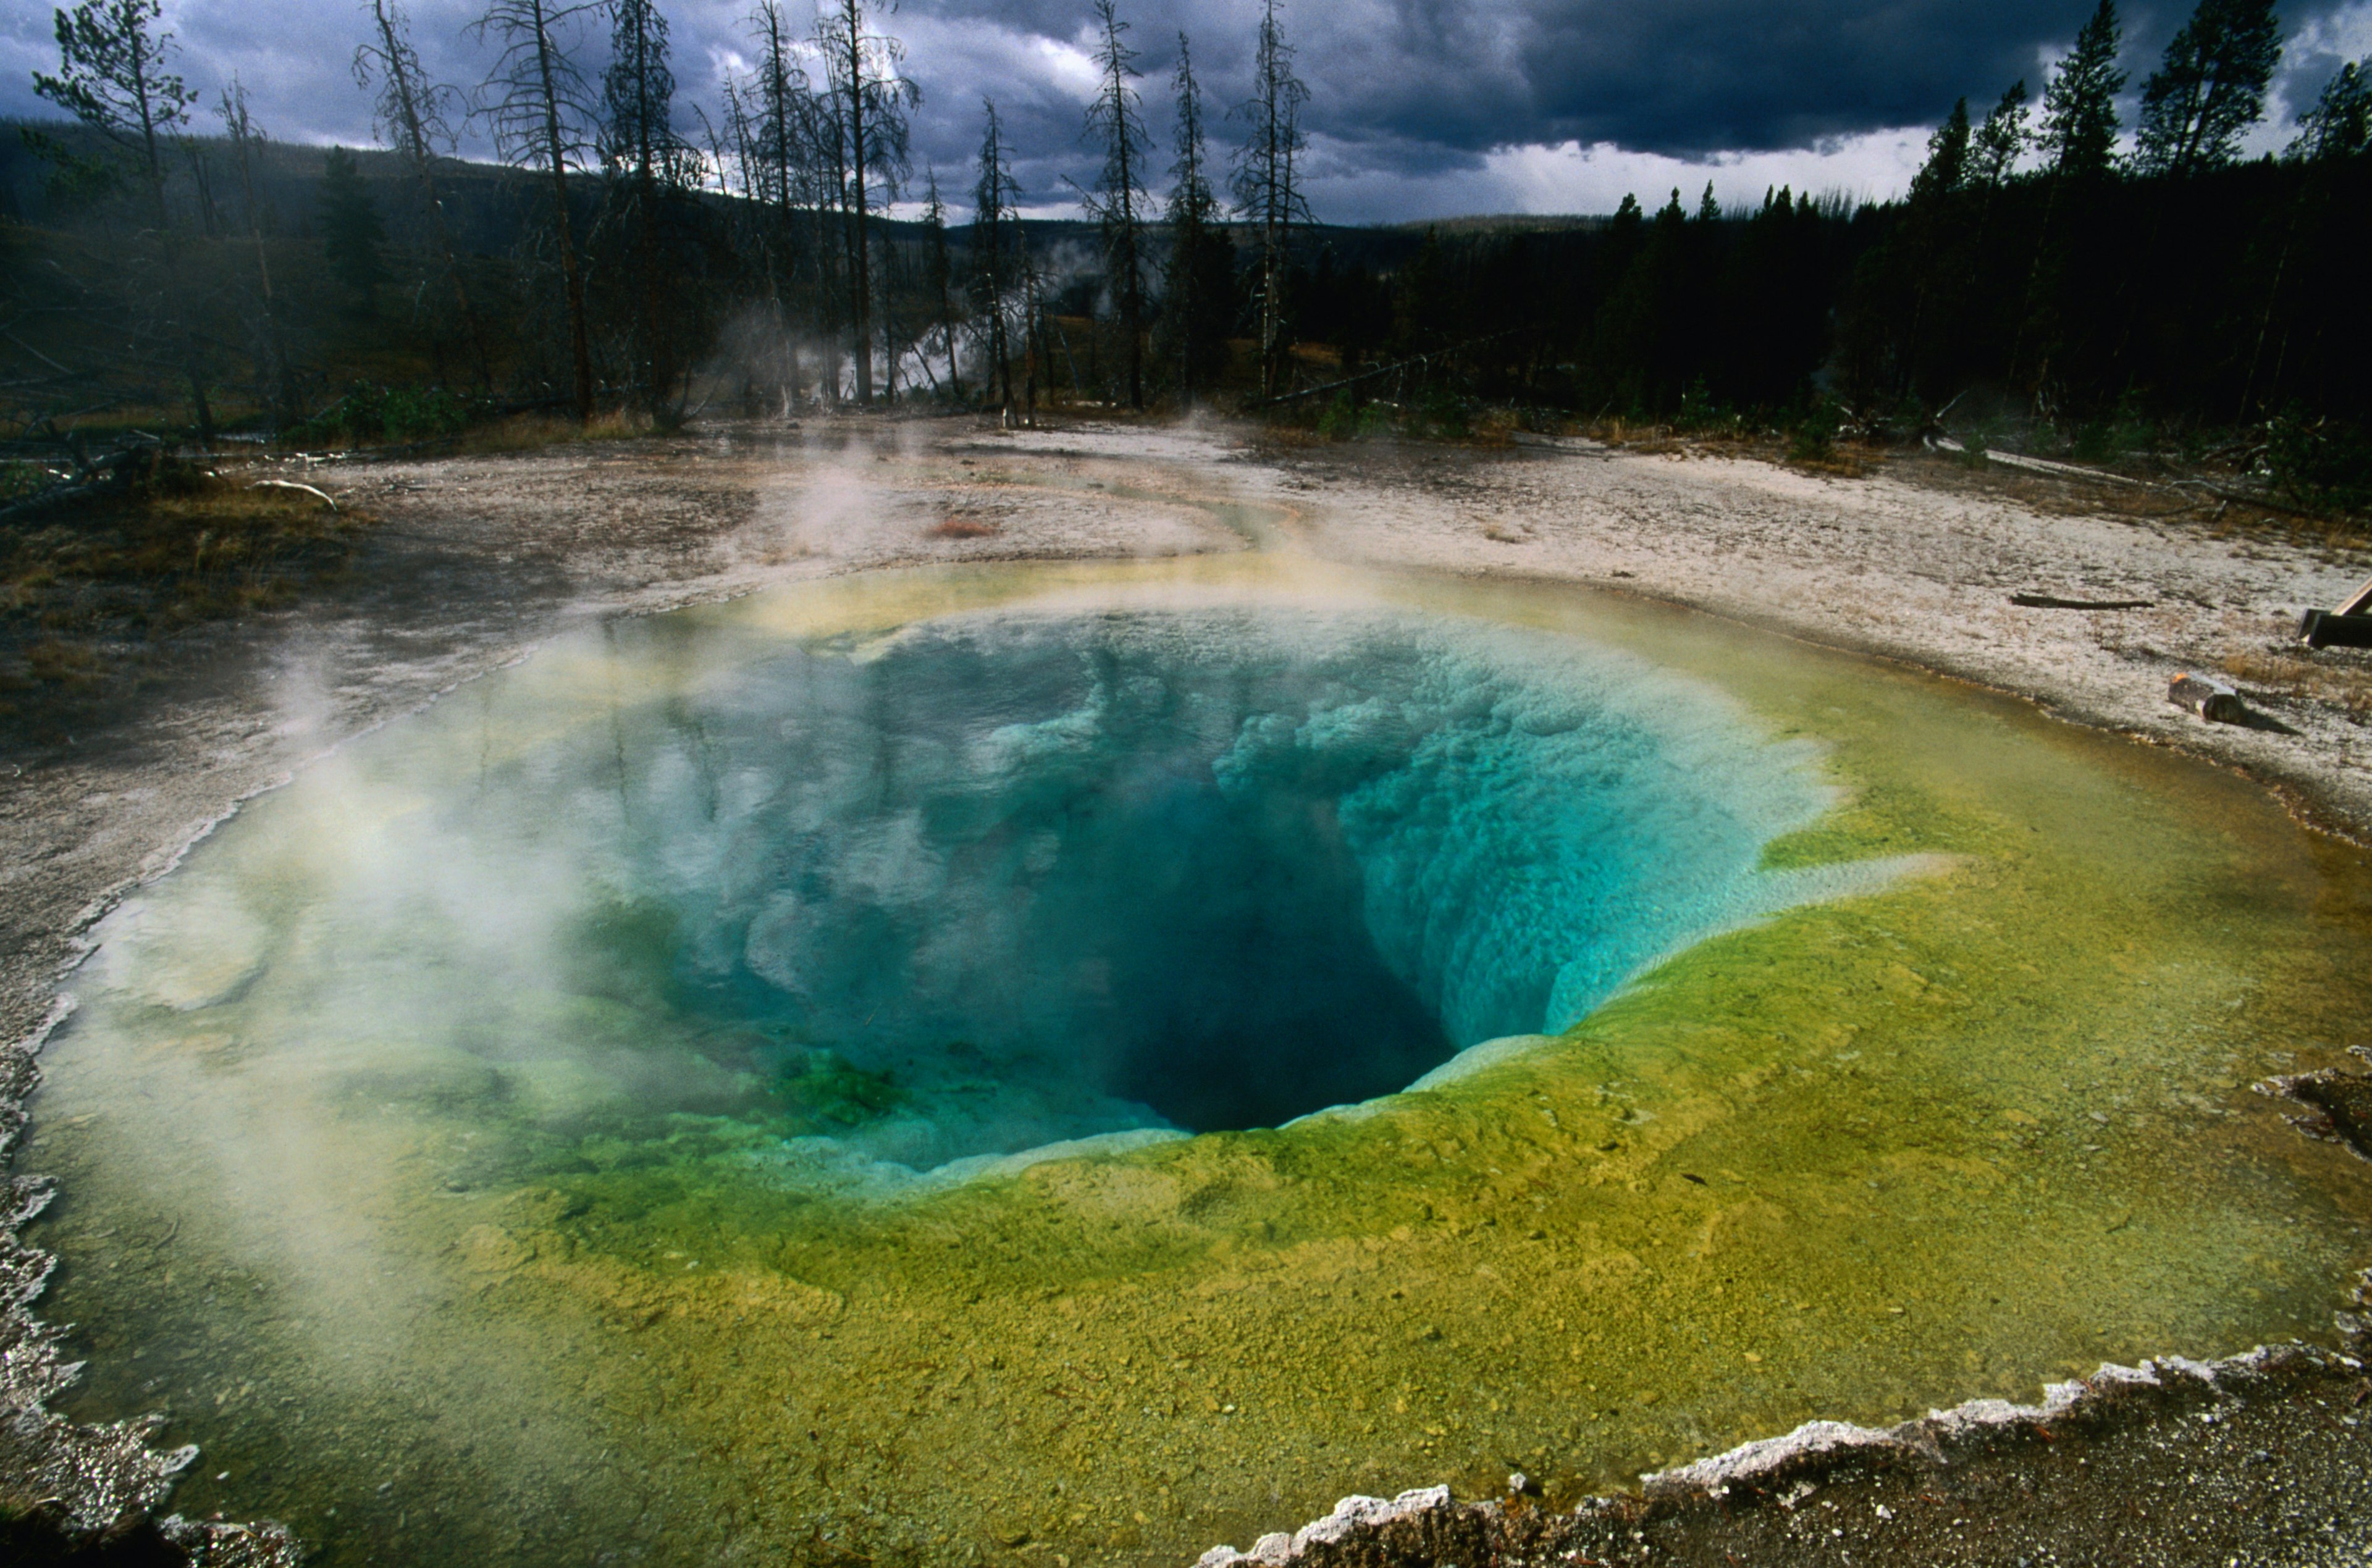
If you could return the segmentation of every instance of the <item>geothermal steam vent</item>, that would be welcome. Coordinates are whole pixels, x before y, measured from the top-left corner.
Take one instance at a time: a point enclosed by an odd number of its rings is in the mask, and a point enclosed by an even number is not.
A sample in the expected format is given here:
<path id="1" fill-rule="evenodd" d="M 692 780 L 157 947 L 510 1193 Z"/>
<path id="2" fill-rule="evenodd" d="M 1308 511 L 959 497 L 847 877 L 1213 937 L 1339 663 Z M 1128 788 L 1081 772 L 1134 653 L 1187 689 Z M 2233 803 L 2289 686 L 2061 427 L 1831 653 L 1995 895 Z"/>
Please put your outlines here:
<path id="1" fill-rule="evenodd" d="M 282 818 L 263 878 L 214 862 L 159 891 L 116 968 L 134 988 L 189 1005 L 226 997 L 291 1047 L 320 1053 L 343 1035 L 379 1069 L 492 1072 L 477 1090 L 556 1131 L 685 1111 L 756 1119 L 809 1158 L 918 1170 L 1090 1135 L 1250 1128 L 1399 1090 L 1479 1040 L 1563 1028 L 1651 959 L 1787 899 L 1785 878 L 1754 869 L 1767 840 L 1816 816 L 1826 796 L 1803 751 L 1748 733 L 1719 698 L 1621 655 L 1547 635 L 1383 612 L 1327 615 L 1274 612 L 973 616 L 925 622 L 874 643 L 767 643 L 685 674 L 690 650 L 646 626 L 613 634 L 615 697 L 571 713 L 515 703 L 402 753 L 375 750 L 271 807 L 311 815 L 312 832 Z M 634 686 L 664 668 L 660 696 Z"/>

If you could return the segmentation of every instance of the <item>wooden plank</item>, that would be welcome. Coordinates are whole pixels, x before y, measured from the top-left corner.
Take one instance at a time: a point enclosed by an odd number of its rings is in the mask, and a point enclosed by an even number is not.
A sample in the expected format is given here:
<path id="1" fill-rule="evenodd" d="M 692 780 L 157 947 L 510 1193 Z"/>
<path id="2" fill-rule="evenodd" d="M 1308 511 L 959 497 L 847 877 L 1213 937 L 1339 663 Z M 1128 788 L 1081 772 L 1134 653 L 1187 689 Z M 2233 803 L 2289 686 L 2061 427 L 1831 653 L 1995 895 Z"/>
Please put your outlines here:
<path id="1" fill-rule="evenodd" d="M 2298 637 L 2309 647 L 2372 647 L 2372 615 L 2308 610 L 2302 619 Z"/>

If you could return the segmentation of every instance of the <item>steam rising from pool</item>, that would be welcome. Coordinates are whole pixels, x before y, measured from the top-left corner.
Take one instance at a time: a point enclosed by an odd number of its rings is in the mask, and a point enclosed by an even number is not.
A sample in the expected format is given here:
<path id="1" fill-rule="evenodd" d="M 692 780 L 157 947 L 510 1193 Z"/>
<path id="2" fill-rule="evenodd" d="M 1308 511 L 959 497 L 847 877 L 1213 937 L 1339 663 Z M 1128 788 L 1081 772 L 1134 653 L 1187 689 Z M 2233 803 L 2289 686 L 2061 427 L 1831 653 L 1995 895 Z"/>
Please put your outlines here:
<path id="1" fill-rule="evenodd" d="M 1267 610 L 1093 615 L 993 614 L 930 621 L 873 642 L 762 642 L 718 660 L 669 622 L 611 629 L 601 656 L 466 699 L 318 769 L 114 922 L 101 960 L 101 1008 L 166 1006 L 217 1016 L 237 1032 L 221 1069 L 336 1080 L 357 1093 L 475 1106 L 568 1140 L 656 1137 L 672 1115 L 730 1116 L 764 1128 L 785 1180 L 921 1171 L 1077 1139 L 1262 1126 L 1399 1090 L 1479 1041 L 1561 1030 L 1657 958 L 1810 890 L 1756 866 L 1764 846 L 1829 804 L 1808 749 L 1757 735 L 1716 694 L 1627 656 L 1568 639 L 1401 613 Z"/>

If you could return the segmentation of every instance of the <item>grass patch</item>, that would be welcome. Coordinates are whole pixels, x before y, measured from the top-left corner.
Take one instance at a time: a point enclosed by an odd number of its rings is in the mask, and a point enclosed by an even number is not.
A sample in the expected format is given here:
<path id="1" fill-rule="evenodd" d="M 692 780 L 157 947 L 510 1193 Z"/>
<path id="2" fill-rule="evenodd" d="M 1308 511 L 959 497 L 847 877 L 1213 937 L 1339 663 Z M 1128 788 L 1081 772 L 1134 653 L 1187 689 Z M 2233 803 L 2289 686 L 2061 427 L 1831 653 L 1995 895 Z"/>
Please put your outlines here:
<path id="1" fill-rule="evenodd" d="M 128 677 L 154 643 L 196 626 L 284 607 L 342 567 L 366 518 L 299 492 L 255 488 L 246 474 L 168 463 L 125 491 L 48 511 L 0 532 L 0 730 L 31 728 L 31 739 L 64 721 L 70 699 L 86 699 Z"/>

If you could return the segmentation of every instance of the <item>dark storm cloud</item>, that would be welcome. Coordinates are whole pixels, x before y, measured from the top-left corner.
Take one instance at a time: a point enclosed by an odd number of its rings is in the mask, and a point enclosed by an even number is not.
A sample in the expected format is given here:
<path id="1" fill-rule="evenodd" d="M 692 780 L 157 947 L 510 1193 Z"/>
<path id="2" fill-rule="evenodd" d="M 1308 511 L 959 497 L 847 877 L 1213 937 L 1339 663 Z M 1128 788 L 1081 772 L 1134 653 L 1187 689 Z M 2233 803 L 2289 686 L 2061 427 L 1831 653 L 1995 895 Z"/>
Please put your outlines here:
<path id="1" fill-rule="evenodd" d="M 1567 139 L 1681 156 L 1791 147 L 1878 129 L 1937 122 L 1960 95 L 1982 106 L 2019 77 L 2039 94 L 2045 53 L 2064 49 L 2092 8 L 2091 0 L 1678 0 L 1346 1 L 1287 8 L 1302 73 L 1313 87 L 1310 127 L 1344 141 L 1415 157 Z M 1250 6 L 1204 3 L 1183 7 L 1199 54 L 1226 64 L 1230 82 L 1242 78 L 1255 12 Z M 2137 84 L 2189 8 L 2180 4 L 2125 7 L 2127 60 Z M 1009 8 L 1034 28 L 1076 27 L 1076 7 L 1029 2 Z M 2348 7 L 2321 0 L 2283 8 L 2290 28 Z"/>
<path id="2" fill-rule="evenodd" d="M 2040 93 L 2048 58 L 2069 42 L 2094 0 L 1289 0 L 1283 14 L 1310 91 L 1311 183 L 1320 211 L 1376 217 L 1449 201 L 1477 211 L 1514 197 L 1484 180 L 1494 156 L 1572 143 L 1642 158 L 1731 160 L 1776 149 L 1840 147 L 1867 134 L 1935 123 L 1963 94 L 1981 110 L 2013 79 Z M 1087 0 L 910 0 L 883 24 L 907 41 L 907 69 L 926 94 L 913 128 L 917 164 L 936 168 L 952 204 L 968 192 L 984 97 L 997 100 L 1031 203 L 1056 205 L 1095 166 L 1080 141 L 1082 110 L 1094 87 Z M 208 102 L 236 71 L 273 134 L 303 142 L 369 140 L 369 106 L 347 71 L 368 15 L 358 0 L 166 0 L 184 73 Z M 1191 33 L 1221 152 L 1234 135 L 1224 111 L 1247 92 L 1260 0 L 1122 0 L 1142 54 L 1157 171 L 1168 166 L 1169 76 L 1179 28 Z M 698 125 L 689 105 L 716 106 L 721 77 L 747 56 L 749 0 L 661 0 L 672 23 L 687 129 Z M 2288 111 L 2308 103 L 2340 59 L 2361 53 L 2372 33 L 2372 0 L 2298 0 L 2282 12 L 2294 45 L 2278 87 Z M 48 6 L 0 4 L 0 114 L 47 114 L 30 90 L 29 71 L 56 66 Z M 489 52 L 464 30 L 483 0 L 411 0 L 416 41 L 432 75 L 467 87 L 483 76 Z M 2136 87 L 2189 6 L 2127 6 L 2127 65 Z M 1873 192 L 1902 177 L 1900 148 L 1886 166 L 1839 164 L 1844 182 L 1866 178 Z M 580 51 L 597 67 L 603 42 L 598 24 L 581 30 Z M 814 0 L 785 0 L 802 17 Z"/>
<path id="3" fill-rule="evenodd" d="M 1667 0 L 1645 6 L 1612 0 L 1570 0 L 1497 12 L 1478 6 L 1399 7 L 1395 41 L 1361 41 L 1338 81 L 1327 118 L 1446 146 L 1478 149 L 1512 142 L 1605 142 L 1635 150 L 1687 155 L 1801 146 L 1824 138 L 1936 120 L 1959 95 L 1987 99 L 2021 75 L 2038 87 L 2041 52 L 2070 38 L 2089 6 L 2078 0 L 2001 0 L 1982 6 L 1961 0 L 1801 0 L 1783 6 L 1750 0 Z M 1313 75 L 1334 77 L 1333 63 L 1312 52 Z"/>

